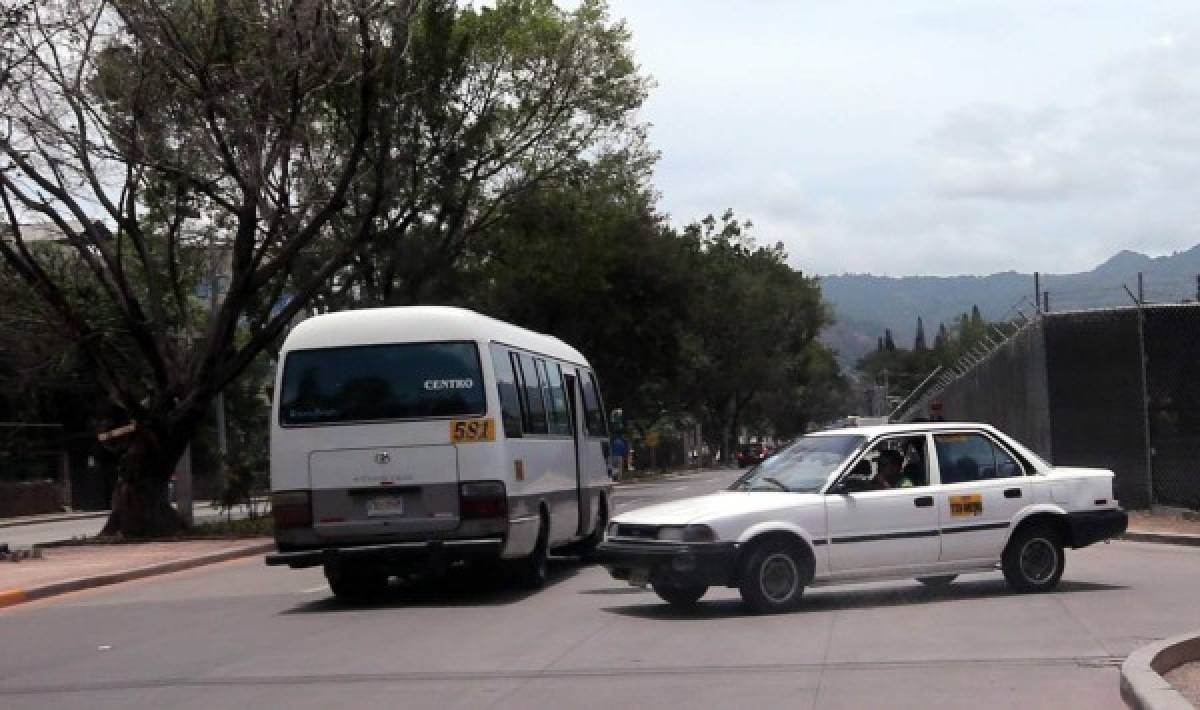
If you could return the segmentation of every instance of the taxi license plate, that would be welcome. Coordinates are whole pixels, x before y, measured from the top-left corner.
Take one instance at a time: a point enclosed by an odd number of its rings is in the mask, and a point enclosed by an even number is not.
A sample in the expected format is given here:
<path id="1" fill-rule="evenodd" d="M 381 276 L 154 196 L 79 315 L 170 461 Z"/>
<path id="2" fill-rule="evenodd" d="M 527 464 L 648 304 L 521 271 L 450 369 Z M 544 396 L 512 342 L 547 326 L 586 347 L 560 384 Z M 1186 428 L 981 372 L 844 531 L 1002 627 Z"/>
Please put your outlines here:
<path id="1" fill-rule="evenodd" d="M 390 496 L 388 497 L 378 497 L 368 500 L 367 505 L 367 517 L 392 516 L 403 515 L 403 498 Z"/>

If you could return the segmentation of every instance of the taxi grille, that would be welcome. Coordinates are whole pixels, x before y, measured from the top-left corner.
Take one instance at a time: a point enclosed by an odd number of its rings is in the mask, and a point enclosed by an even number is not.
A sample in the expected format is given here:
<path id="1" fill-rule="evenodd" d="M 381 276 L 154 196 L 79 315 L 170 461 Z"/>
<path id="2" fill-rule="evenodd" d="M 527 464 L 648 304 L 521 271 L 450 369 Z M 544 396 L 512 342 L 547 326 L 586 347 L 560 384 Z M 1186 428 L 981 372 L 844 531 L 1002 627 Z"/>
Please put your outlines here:
<path id="1" fill-rule="evenodd" d="M 658 526 L 650 525 L 617 524 L 616 537 L 652 540 L 657 539 L 658 531 Z"/>

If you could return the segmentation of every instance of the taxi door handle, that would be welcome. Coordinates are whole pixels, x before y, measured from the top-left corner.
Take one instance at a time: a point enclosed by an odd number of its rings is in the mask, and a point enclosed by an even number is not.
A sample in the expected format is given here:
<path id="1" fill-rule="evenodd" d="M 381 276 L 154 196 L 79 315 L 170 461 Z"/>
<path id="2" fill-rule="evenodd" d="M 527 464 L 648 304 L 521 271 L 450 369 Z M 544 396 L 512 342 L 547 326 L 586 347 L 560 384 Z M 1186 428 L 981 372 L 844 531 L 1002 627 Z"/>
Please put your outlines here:
<path id="1" fill-rule="evenodd" d="M 932 507 L 934 502 L 933 497 L 931 496 L 922 496 L 914 499 L 914 505 L 917 507 Z"/>
<path id="2" fill-rule="evenodd" d="M 1022 497 L 1022 493 L 1021 489 L 1017 488 L 1010 488 L 1004 490 L 1004 497 L 1007 498 L 1013 499 Z"/>

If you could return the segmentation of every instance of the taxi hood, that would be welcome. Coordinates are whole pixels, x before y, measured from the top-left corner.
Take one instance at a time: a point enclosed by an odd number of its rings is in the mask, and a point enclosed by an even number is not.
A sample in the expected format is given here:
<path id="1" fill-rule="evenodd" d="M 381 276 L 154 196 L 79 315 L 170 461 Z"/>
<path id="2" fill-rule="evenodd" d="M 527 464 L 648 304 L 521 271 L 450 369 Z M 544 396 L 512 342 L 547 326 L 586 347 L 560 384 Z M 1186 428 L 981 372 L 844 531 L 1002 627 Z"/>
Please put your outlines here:
<path id="1" fill-rule="evenodd" d="M 613 520 L 619 523 L 653 525 L 677 525 L 708 522 L 724 518 L 775 510 L 806 504 L 820 504 L 822 495 L 813 493 L 720 491 L 720 492 L 653 505 L 619 514 Z"/>

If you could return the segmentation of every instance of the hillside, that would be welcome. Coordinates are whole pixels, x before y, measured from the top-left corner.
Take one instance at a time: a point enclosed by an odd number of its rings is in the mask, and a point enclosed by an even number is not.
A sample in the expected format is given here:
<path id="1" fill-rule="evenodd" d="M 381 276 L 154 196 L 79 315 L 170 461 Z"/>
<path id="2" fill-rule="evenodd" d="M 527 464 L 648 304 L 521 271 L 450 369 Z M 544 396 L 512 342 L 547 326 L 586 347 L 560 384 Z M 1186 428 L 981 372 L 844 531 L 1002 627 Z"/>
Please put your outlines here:
<path id="1" fill-rule="evenodd" d="M 889 277 L 866 274 L 847 274 L 821 277 L 824 296 L 831 303 L 837 323 L 826 331 L 822 338 L 839 352 L 839 359 L 848 366 L 873 347 L 885 328 L 891 328 L 898 346 L 911 347 L 917 316 L 924 318 L 928 335 L 933 333 L 942 321 L 949 327 L 956 316 L 977 304 L 985 318 L 992 320 L 1013 318 L 1019 308 L 1028 315 L 1032 310 L 1034 279 L 1032 274 L 1006 272 L 983 276 L 934 277 L 930 276 Z M 1122 251 L 1090 271 L 1071 274 L 1041 274 L 1041 289 L 1049 291 L 1051 311 L 1123 305 L 1131 304 L 1123 285 L 1136 293 L 1138 272 L 1143 273 L 1145 300 L 1152 302 L 1196 300 L 1200 271 L 1200 244 L 1188 250 L 1157 258 L 1130 251 Z"/>

